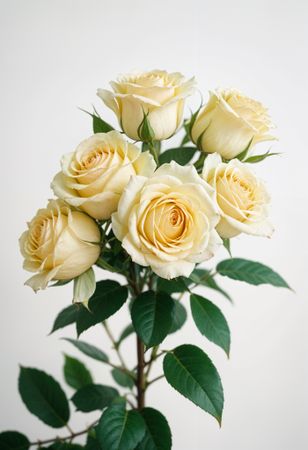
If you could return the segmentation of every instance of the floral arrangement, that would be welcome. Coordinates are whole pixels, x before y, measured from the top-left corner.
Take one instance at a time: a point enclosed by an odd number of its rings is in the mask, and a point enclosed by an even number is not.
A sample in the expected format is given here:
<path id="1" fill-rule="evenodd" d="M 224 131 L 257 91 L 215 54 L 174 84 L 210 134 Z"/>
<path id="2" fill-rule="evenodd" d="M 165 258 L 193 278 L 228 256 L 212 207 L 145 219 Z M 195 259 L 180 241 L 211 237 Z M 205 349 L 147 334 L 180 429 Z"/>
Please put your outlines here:
<path id="1" fill-rule="evenodd" d="M 94 383 L 91 373 L 82 362 L 65 355 L 64 378 L 75 391 L 71 401 L 77 410 L 85 413 L 97 411 L 97 420 L 82 430 L 73 431 L 69 425 L 70 409 L 67 396 L 54 378 L 39 369 L 20 367 L 19 391 L 26 408 L 46 424 L 56 429 L 65 427 L 69 430 L 52 439 L 39 439 L 33 442 L 20 432 L 6 431 L 0 434 L 0 447 L 9 450 L 28 450 L 30 446 L 60 450 L 85 448 L 89 450 L 167 450 L 172 448 L 172 436 L 166 417 L 146 403 L 146 392 L 153 384 L 164 378 L 179 393 L 211 415 L 221 424 L 224 401 L 222 382 L 214 364 L 204 350 L 194 345 L 181 343 L 175 348 L 167 348 L 165 341 L 169 334 L 179 331 L 186 320 L 188 306 L 197 329 L 209 340 L 218 345 L 228 356 L 230 351 L 230 330 L 222 311 L 210 300 L 193 292 L 198 286 L 217 291 L 230 301 L 230 295 L 217 283 L 217 275 L 256 285 L 267 283 L 279 287 L 289 287 L 282 277 L 268 267 L 258 262 L 232 257 L 230 240 L 240 234 L 271 237 L 273 228 L 268 218 L 269 196 L 265 186 L 251 167 L 277 153 L 257 153 L 258 143 L 275 139 L 270 133 L 273 127 L 267 111 L 262 104 L 236 91 L 227 89 L 210 92 L 209 101 L 183 121 L 185 100 L 195 92 L 195 79 L 184 79 L 181 74 L 155 70 L 151 72 L 128 74 L 111 83 L 112 90 L 98 89 L 98 97 L 114 112 L 119 122 L 120 132 L 103 120 L 95 110 L 91 114 L 94 134 L 80 143 L 76 150 L 63 156 L 60 171 L 50 184 L 57 199 L 50 200 L 45 208 L 39 209 L 20 239 L 20 248 L 24 261 L 24 269 L 34 274 L 26 282 L 34 291 L 73 282 L 73 302 L 65 306 L 55 319 L 52 332 L 75 323 L 78 339 L 65 339 L 84 354 L 111 368 L 116 387 Z M 103 326 L 110 339 L 118 362 L 114 362 L 104 351 L 78 338 L 81 334 L 95 325 Z M 106 321 L 127 303 L 130 320 L 123 332 L 117 337 Z M 135 367 L 128 367 L 121 350 L 122 341 L 134 334 L 137 344 Z M 93 265 L 118 275 L 119 281 L 102 279 L 96 283 Z M 179 130 L 182 134 L 181 144 L 175 148 L 162 148 L 162 142 L 175 135 Z M 230 255 L 212 268 L 209 261 L 216 253 L 228 251 Z M 162 362 L 162 375 L 152 378 L 151 371 L 154 364 Z M 183 298 L 188 292 L 191 304 L 185 306 Z"/>

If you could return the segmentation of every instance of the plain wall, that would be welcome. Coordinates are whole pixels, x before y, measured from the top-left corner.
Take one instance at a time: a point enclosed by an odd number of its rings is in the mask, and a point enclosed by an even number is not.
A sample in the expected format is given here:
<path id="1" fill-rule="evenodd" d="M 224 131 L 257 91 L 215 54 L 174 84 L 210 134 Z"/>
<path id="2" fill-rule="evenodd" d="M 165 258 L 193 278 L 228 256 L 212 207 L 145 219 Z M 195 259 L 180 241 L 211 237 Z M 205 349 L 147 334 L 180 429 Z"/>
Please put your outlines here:
<path id="1" fill-rule="evenodd" d="M 33 439 L 45 438 L 62 433 L 49 428 L 28 412 L 20 400 L 17 390 L 18 364 L 41 368 L 64 383 L 62 372 L 63 352 L 80 357 L 91 368 L 97 382 L 110 383 L 110 375 L 107 367 L 83 356 L 59 337 L 76 337 L 72 327 L 47 337 L 56 314 L 71 302 L 72 286 L 48 290 L 36 295 L 22 284 L 29 275 L 23 271 L 17 241 L 27 222 L 52 194 L 48 184 L 59 169 L 59 161 L 62 154 L 73 150 L 81 140 L 91 134 L 91 119 L 77 108 L 91 109 L 93 103 L 105 119 L 116 125 L 114 115 L 96 98 L 96 88 L 105 86 L 120 73 L 137 68 L 144 69 L 161 68 L 196 76 L 202 93 L 219 86 L 235 87 L 268 105 L 280 140 L 271 147 L 284 155 L 271 158 L 254 168 L 265 181 L 272 196 L 271 218 L 277 230 L 271 240 L 244 236 L 233 239 L 233 255 L 264 262 L 284 276 L 296 292 L 264 286 L 256 287 L 225 279 L 220 280 L 233 297 L 234 307 L 217 294 L 200 288 L 200 292 L 216 302 L 223 310 L 229 322 L 232 334 L 232 345 L 230 361 L 220 350 L 201 336 L 190 319 L 183 329 L 167 339 L 164 348 L 191 342 L 202 347 L 213 360 L 222 377 L 225 393 L 225 405 L 222 428 L 208 415 L 185 399 L 163 381 L 150 388 L 147 399 L 148 405 L 161 409 L 173 429 L 174 450 L 303 450 L 307 448 L 307 353 L 308 349 L 307 304 L 307 112 L 308 96 L 307 73 L 308 3 L 304 1 L 262 0 L 169 1 L 27 0 L 0 0 L 1 92 L 0 96 L 1 140 L 1 278 L 0 343 L 1 365 L 0 400 L 1 404 L 0 429 L 17 429 Z M 111 346 L 100 327 L 88 331 L 82 338 L 106 350 Z M 128 321 L 128 313 L 125 308 L 109 322 L 117 335 Z M 97 416 L 75 413 L 71 426 L 77 430 Z M 135 358 L 135 342 L 130 338 L 123 347 L 128 359 L 133 366 Z M 228 255 L 223 250 L 205 266 L 210 267 Z M 190 104 L 198 104 L 198 96 Z"/>

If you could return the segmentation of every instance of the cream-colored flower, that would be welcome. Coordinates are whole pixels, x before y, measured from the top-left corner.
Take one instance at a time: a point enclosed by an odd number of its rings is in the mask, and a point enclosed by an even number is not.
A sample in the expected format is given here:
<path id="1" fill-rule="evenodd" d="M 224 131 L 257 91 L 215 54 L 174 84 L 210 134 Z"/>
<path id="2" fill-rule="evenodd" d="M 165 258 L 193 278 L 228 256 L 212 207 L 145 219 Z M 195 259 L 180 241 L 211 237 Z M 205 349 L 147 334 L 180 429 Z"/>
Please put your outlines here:
<path id="1" fill-rule="evenodd" d="M 270 237 L 273 231 L 273 227 L 268 220 L 268 207 L 270 199 L 264 185 L 248 167 L 248 164 L 243 163 L 236 159 L 232 160 L 227 163 L 223 163 L 220 155 L 216 153 L 206 158 L 202 174 L 203 179 L 215 189 L 216 193 L 216 199 L 220 210 L 221 220 L 216 228 L 221 237 L 226 238 L 230 238 L 242 233 L 260 236 Z"/>
<path id="2" fill-rule="evenodd" d="M 148 114 L 147 118 L 154 132 L 155 140 L 163 140 L 168 138 L 173 135 L 182 123 L 184 104 L 185 98 L 193 93 L 195 83 L 194 79 L 186 80 L 181 73 L 167 73 L 166 71 L 154 70 L 148 72 L 127 74 L 110 83 L 114 92 L 103 89 L 98 89 L 98 95 L 108 107 L 114 111 L 125 134 L 135 140 L 140 140 L 140 136 L 138 130 L 144 118 L 144 114 Z"/>
<path id="3" fill-rule="evenodd" d="M 64 155 L 61 162 L 62 170 L 55 177 L 51 186 L 56 196 L 64 200 L 71 205 L 83 210 L 95 219 L 109 219 L 112 213 L 116 211 L 119 199 L 131 176 L 136 175 L 148 176 L 152 174 L 156 166 L 154 159 L 148 151 L 141 153 L 140 149 L 123 138 L 119 132 L 112 131 L 107 133 L 98 133 L 81 142 L 75 152 Z"/>
<path id="4" fill-rule="evenodd" d="M 85 214 L 81 212 L 73 210 L 61 200 L 50 200 L 46 208 L 38 210 L 35 216 L 28 225 L 28 230 L 23 233 L 20 238 L 20 249 L 24 259 L 23 267 L 29 272 L 39 272 L 24 283 L 31 286 L 35 291 L 46 288 L 49 281 L 54 280 L 66 280 L 73 279 L 89 269 L 98 259 L 100 252 L 100 231 L 95 221 Z"/>
<path id="5" fill-rule="evenodd" d="M 221 242 L 215 228 L 219 220 L 214 190 L 205 182 L 201 178 L 192 165 L 184 167 L 174 162 L 162 165 L 150 178 L 138 176 L 132 177 L 120 200 L 117 212 L 112 215 L 112 226 L 115 234 L 131 257 L 134 262 L 144 266 L 150 266 L 155 273 L 163 278 L 169 279 L 180 276 L 189 276 L 197 262 L 201 262 L 212 257 L 217 247 Z"/>
<path id="6" fill-rule="evenodd" d="M 219 153 L 223 158 L 232 159 L 242 152 L 249 146 L 250 150 L 256 144 L 263 141 L 275 140 L 276 138 L 268 134 L 271 128 L 273 127 L 266 108 L 259 102 L 247 97 L 235 90 L 223 90 L 211 92 L 209 102 L 200 110 L 192 127 L 191 133 L 194 143 L 198 144 L 199 148 L 208 153 Z"/>

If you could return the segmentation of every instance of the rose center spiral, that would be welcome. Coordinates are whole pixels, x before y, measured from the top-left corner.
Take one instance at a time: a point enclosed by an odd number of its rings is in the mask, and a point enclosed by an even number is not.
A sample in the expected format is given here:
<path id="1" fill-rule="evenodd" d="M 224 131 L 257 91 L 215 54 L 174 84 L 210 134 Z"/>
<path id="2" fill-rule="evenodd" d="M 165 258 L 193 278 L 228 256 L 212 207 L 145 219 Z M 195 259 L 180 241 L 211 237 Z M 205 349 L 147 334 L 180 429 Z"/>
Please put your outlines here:
<path id="1" fill-rule="evenodd" d="M 166 199 L 158 201 L 156 200 L 152 201 L 145 212 L 142 224 L 143 226 L 142 233 L 144 237 L 157 247 L 161 247 L 162 245 L 173 246 L 177 245 L 181 241 L 187 230 L 189 220 L 188 215 L 183 205 L 179 205 L 174 200 Z"/>

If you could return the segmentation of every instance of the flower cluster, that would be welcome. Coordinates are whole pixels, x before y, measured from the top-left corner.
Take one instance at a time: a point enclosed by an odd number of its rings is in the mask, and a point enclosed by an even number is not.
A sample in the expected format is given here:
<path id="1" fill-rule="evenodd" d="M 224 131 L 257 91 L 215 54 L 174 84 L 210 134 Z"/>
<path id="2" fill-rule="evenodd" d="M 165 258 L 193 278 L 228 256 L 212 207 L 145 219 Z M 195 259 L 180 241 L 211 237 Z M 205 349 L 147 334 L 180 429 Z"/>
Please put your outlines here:
<path id="1" fill-rule="evenodd" d="M 116 131 L 95 113 L 93 117 L 100 126 L 93 135 L 81 142 L 74 151 L 63 156 L 60 170 L 50 185 L 58 200 L 51 200 L 45 209 L 39 210 L 19 240 L 26 270 L 37 273 L 26 282 L 35 290 L 44 289 L 51 280 L 71 280 L 81 276 L 100 260 L 101 267 L 108 267 L 106 248 L 107 237 L 109 247 L 120 241 L 123 253 L 135 263 L 150 268 L 159 277 L 170 279 L 181 276 L 189 277 L 196 264 L 211 259 L 223 241 L 241 233 L 269 237 L 273 230 L 268 220 L 269 196 L 264 185 L 250 168 L 252 163 L 264 159 L 271 154 L 255 155 L 254 150 L 258 143 L 275 139 L 269 133 L 272 126 L 268 113 L 262 104 L 234 90 L 219 90 L 210 93 L 208 102 L 183 123 L 184 102 L 195 90 L 195 79 L 186 80 L 181 74 L 155 70 L 150 72 L 125 75 L 110 84 L 114 92 L 98 89 L 98 95 L 117 117 L 122 131 Z M 161 141 L 168 139 L 182 128 L 186 133 L 179 148 L 160 153 Z M 188 150 L 191 157 L 183 166 L 183 154 L 187 160 Z"/>

